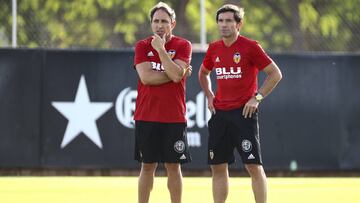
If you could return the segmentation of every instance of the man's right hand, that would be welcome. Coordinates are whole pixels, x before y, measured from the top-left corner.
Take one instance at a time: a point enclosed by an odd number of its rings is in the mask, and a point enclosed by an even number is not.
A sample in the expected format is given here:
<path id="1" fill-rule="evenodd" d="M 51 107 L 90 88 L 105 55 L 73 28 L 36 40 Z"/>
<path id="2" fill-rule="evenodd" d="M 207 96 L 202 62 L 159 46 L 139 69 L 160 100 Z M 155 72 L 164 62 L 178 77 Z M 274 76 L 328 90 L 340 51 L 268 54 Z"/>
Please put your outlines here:
<path id="1" fill-rule="evenodd" d="M 209 96 L 207 97 L 208 101 L 208 108 L 212 114 L 215 114 L 216 112 L 216 110 L 213 103 L 214 103 L 214 96 Z"/>
<path id="2" fill-rule="evenodd" d="M 165 49 L 165 41 L 166 43 L 165 34 L 162 39 L 159 35 L 155 34 L 154 35 L 152 38 L 153 38 L 151 42 L 152 47 L 153 47 L 158 53 L 160 49 Z"/>

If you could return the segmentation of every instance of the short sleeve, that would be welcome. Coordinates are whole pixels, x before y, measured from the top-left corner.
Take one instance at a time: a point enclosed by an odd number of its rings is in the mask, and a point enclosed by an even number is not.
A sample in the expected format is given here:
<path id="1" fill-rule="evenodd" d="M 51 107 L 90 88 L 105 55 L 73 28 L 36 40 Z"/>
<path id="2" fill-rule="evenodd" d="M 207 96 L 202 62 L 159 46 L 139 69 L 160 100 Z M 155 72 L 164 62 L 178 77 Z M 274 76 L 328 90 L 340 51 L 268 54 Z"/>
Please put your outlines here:
<path id="1" fill-rule="evenodd" d="M 251 58 L 253 63 L 257 66 L 259 70 L 262 70 L 272 62 L 272 60 L 266 53 L 260 45 L 256 41 L 252 47 L 251 52 Z"/>
<path id="2" fill-rule="evenodd" d="M 202 63 L 205 68 L 211 71 L 212 71 L 212 68 L 213 70 L 214 64 L 212 58 L 212 50 L 213 50 L 212 46 L 213 48 L 212 44 L 210 44 L 205 56 L 205 57 Z"/>
<path id="3" fill-rule="evenodd" d="M 190 42 L 186 40 L 185 39 L 184 43 L 182 43 L 181 47 L 181 51 L 176 54 L 174 59 L 178 59 L 183 61 L 187 63 L 188 64 L 190 64 L 192 52 L 192 47 Z"/>
<path id="4" fill-rule="evenodd" d="M 138 41 L 135 46 L 135 50 L 134 63 L 134 67 L 138 64 L 144 62 L 149 61 L 147 56 L 147 52 L 146 54 L 148 47 L 146 45 L 144 40 L 140 40 L 142 41 Z"/>

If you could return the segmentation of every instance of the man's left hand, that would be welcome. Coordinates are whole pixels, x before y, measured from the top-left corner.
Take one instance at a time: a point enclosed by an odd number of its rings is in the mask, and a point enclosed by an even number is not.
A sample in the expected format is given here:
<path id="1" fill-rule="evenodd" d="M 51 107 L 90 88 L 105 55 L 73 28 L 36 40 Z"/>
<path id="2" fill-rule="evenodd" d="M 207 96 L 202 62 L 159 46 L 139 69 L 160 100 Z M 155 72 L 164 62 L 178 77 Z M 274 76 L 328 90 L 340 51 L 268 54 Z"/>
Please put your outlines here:
<path id="1" fill-rule="evenodd" d="M 185 76 L 190 77 L 192 73 L 192 67 L 190 64 L 189 66 L 185 68 Z"/>
<path id="2" fill-rule="evenodd" d="M 243 109 L 242 115 L 246 118 L 251 118 L 253 113 L 255 113 L 257 110 L 259 103 L 255 98 L 256 97 L 252 97 L 245 105 Z"/>

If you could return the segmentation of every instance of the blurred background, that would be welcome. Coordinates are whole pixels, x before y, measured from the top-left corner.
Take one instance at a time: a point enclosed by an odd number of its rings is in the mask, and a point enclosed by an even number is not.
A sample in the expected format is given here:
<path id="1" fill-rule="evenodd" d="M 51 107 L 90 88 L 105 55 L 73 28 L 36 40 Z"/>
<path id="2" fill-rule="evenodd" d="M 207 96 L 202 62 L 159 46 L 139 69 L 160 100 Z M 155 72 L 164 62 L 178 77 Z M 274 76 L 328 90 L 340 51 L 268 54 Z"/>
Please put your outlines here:
<path id="1" fill-rule="evenodd" d="M 201 43 L 201 22 L 204 22 L 206 42 L 210 42 L 219 38 L 215 20 L 215 12 L 223 3 L 233 3 L 245 7 L 245 25 L 241 33 L 260 42 L 264 49 L 274 52 L 297 52 L 316 51 L 327 52 L 339 51 L 360 52 L 360 7 L 359 0 L 237 0 L 214 0 L 210 1 L 204 0 L 170 0 L 165 1 L 173 7 L 177 15 L 177 25 L 174 32 L 178 35 L 187 38 L 195 45 Z M 40 48 L 74 48 L 111 49 L 132 48 L 136 40 L 144 38 L 151 33 L 149 18 L 149 9 L 156 4 L 157 0 L 78 0 L 72 1 L 50 0 L 17 0 L 17 47 Z M 1 7 L 0 12 L 0 47 L 10 47 L 12 43 L 12 0 L 0 0 Z M 205 12 L 201 15 L 202 5 Z M 200 21 L 203 15 L 205 21 Z"/>
<path id="2" fill-rule="evenodd" d="M 151 35 L 149 11 L 158 1 L 152 0 L 75 0 L 71 1 L 55 0 L 0 0 L 0 174 L 11 175 L 17 174 L 112 175 L 117 174 L 138 175 L 139 164 L 133 160 L 134 132 L 133 112 L 137 93 L 137 75 L 133 68 L 133 47 L 136 41 Z M 207 134 L 206 124 L 210 116 L 206 106 L 207 102 L 197 80 L 197 72 L 205 53 L 207 44 L 219 38 L 215 17 L 216 10 L 226 2 L 241 5 L 245 10 L 245 22 L 241 34 L 258 41 L 281 69 L 284 77 L 278 86 L 261 105 L 260 128 L 264 166 L 270 175 L 288 176 L 307 174 L 319 176 L 347 175 L 358 176 L 360 172 L 360 95 L 358 90 L 360 86 L 360 0 L 211 0 L 165 0 L 176 10 L 177 23 L 174 33 L 191 41 L 194 49 L 192 58 L 193 74 L 187 81 L 187 99 L 188 139 L 193 162 L 183 166 L 186 175 L 210 175 L 206 162 Z M 92 119 L 90 124 L 85 122 L 93 108 L 86 109 L 82 107 L 90 104 L 103 105 L 98 117 Z M 230 167 L 233 173 L 245 175 L 241 162 L 237 156 L 238 162 Z M 76 115 L 84 115 L 75 126 Z M 261 84 L 265 76 L 261 74 L 259 78 Z M 73 111 L 67 110 L 66 105 L 72 106 Z"/>

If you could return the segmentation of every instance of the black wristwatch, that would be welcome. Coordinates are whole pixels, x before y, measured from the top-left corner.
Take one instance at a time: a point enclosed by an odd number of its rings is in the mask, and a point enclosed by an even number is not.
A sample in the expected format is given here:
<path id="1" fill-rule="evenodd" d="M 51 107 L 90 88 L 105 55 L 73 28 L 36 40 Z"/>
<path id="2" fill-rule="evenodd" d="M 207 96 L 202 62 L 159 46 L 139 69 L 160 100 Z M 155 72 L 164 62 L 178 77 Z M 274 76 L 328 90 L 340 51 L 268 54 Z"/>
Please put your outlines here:
<path id="1" fill-rule="evenodd" d="M 257 92 L 255 95 L 255 99 L 260 103 L 264 98 L 262 94 Z"/>

